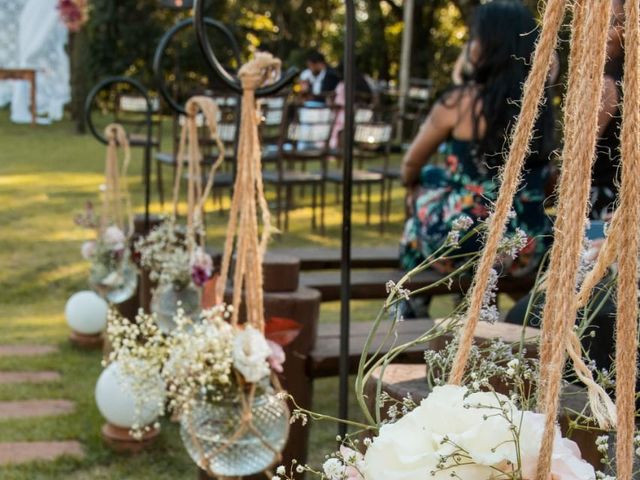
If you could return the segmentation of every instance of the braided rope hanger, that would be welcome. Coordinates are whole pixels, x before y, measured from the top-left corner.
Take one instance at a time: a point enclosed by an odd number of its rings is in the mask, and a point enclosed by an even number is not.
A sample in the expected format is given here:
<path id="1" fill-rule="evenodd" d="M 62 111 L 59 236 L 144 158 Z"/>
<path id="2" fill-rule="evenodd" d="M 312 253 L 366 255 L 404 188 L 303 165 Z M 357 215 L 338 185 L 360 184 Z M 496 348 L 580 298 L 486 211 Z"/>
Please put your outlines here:
<path id="1" fill-rule="evenodd" d="M 125 235 L 129 236 L 133 234 L 134 226 L 134 221 L 131 209 L 131 203 L 126 181 L 126 177 L 131 157 L 130 146 L 127 135 L 121 124 L 113 123 L 106 126 L 104 133 L 108 141 L 105 162 L 105 186 L 102 207 L 103 211 L 99 229 L 103 230 L 112 224 L 118 227 Z M 123 151 L 123 163 L 121 169 L 118 165 L 118 152 L 119 146 Z M 124 212 L 121 210 L 124 202 Z"/>
<path id="2" fill-rule="evenodd" d="M 179 208 L 182 173 L 186 161 L 187 167 L 187 244 L 190 251 L 194 247 L 197 239 L 203 249 L 205 238 L 204 232 L 203 217 L 204 206 L 213 186 L 216 172 L 224 161 L 225 149 L 217 130 L 219 110 L 215 101 L 211 98 L 203 96 L 193 96 L 186 102 L 185 109 L 187 114 L 181 130 L 179 145 L 176 161 L 177 162 L 173 193 L 173 205 L 171 217 L 171 221 L 175 223 Z M 205 185 L 202 185 L 202 162 L 203 158 L 200 148 L 198 130 L 198 114 L 201 110 L 203 114 L 206 126 L 209 131 L 210 138 L 215 141 L 218 151 L 218 157 L 210 168 Z"/>
<path id="3" fill-rule="evenodd" d="M 580 294 L 576 296 L 576 274 L 579 263 L 585 225 L 592 164 L 597 133 L 597 113 L 602 93 L 605 50 L 610 13 L 609 2 L 601 1 L 576 0 L 573 4 L 573 14 L 570 74 L 565 103 L 565 144 L 563 152 L 563 168 L 559 188 L 558 215 L 555 226 L 555 241 L 552 248 L 542 332 L 539 407 L 546 415 L 545 430 L 541 447 L 537 480 L 547 480 L 549 476 L 562 374 L 566 353 L 571 357 L 578 376 L 588 387 L 591 408 L 600 425 L 607 426 L 617 422 L 619 431 L 618 450 L 618 476 L 625 480 L 631 480 L 635 373 L 637 322 L 636 276 L 640 185 L 623 187 L 621 206 L 614 219 L 608 241 L 594 270 L 588 277 Z M 449 381 L 457 385 L 462 380 L 482 304 L 482 296 L 488 284 L 488 273 L 495 262 L 497 246 L 503 234 L 513 197 L 519 182 L 550 61 L 566 6 L 566 0 L 549 0 L 546 6 L 540 39 L 536 47 L 532 69 L 524 88 L 522 111 L 513 132 L 509 156 L 501 173 L 501 186 L 494 212 L 489 221 L 489 229 L 485 246 L 474 280 L 467 319 L 460 336 L 460 344 Z M 573 329 L 578 308 L 583 305 L 601 273 L 617 255 L 622 264 L 623 254 L 615 248 L 621 242 L 631 248 L 625 249 L 627 266 L 621 277 L 618 295 L 618 340 L 617 369 L 624 369 L 622 385 L 617 385 L 619 416 L 608 395 L 594 381 L 581 356 L 581 345 Z M 625 96 L 625 121 L 631 125 L 623 128 L 623 158 L 627 159 L 623 171 L 636 172 L 639 152 L 638 129 L 640 107 L 638 103 L 638 42 L 638 5 L 629 1 L 626 6 L 629 37 L 635 41 L 634 50 L 627 53 L 626 65 L 634 65 L 625 75 L 626 91 L 637 90 L 631 99 Z M 636 208 L 624 208 L 634 202 Z"/>
<path id="4" fill-rule="evenodd" d="M 237 236 L 233 283 L 232 316 L 232 324 L 237 325 L 239 321 L 239 312 L 243 291 L 247 314 L 247 322 L 264 333 L 263 270 L 263 261 L 268 241 L 273 229 L 262 180 L 261 152 L 258 134 L 259 114 L 257 110 L 255 93 L 258 88 L 272 82 L 280 76 L 281 62 L 270 54 L 258 51 L 252 61 L 242 66 L 238 74 L 243 88 L 237 171 L 221 270 L 221 278 L 217 285 L 217 297 L 223 298 L 233 254 L 234 240 Z M 260 236 L 258 227 L 258 210 L 264 227 Z"/>

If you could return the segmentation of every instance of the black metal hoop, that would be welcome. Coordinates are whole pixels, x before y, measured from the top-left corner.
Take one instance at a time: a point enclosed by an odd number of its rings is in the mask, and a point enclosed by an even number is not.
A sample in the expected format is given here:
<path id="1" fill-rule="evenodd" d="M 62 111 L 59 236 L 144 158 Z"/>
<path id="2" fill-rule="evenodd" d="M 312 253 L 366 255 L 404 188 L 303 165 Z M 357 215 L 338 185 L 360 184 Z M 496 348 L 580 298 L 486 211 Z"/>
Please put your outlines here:
<path id="1" fill-rule="evenodd" d="M 184 106 L 177 102 L 170 94 L 165 82 L 164 75 L 162 74 L 161 65 L 165 52 L 173 37 L 181 31 L 193 25 L 193 20 L 189 18 L 179 22 L 166 32 L 161 39 L 155 52 L 152 65 L 158 90 L 171 109 L 182 114 L 187 114 Z M 241 62 L 240 48 L 232 32 L 221 22 L 205 16 L 203 20 L 205 33 L 204 34 L 206 39 L 206 27 L 213 27 L 224 35 L 233 52 L 234 58 L 239 65 Z"/>
<path id="2" fill-rule="evenodd" d="M 218 76 L 220 80 L 226 84 L 231 90 L 242 95 L 242 87 L 239 79 L 230 74 L 219 61 L 206 34 L 206 18 L 204 15 L 204 0 L 195 0 L 194 12 L 194 23 L 199 45 L 203 55 L 210 66 Z M 278 81 L 268 86 L 257 89 L 255 93 L 256 97 L 261 97 L 273 95 L 277 93 L 291 83 L 299 73 L 299 69 L 295 68 L 290 68 Z"/>
<path id="3" fill-rule="evenodd" d="M 150 184 L 151 156 L 152 118 L 153 112 L 152 104 L 147 90 L 141 83 L 134 79 L 122 76 L 112 76 L 104 79 L 94 86 L 86 98 L 84 108 L 84 113 L 85 121 L 92 135 L 100 142 L 107 145 L 108 141 L 101 132 L 98 131 L 93 122 L 91 114 L 93 104 L 99 93 L 108 87 L 119 84 L 127 84 L 136 89 L 146 101 L 147 109 L 145 113 L 146 141 L 144 148 L 144 179 L 145 199 L 144 224 L 145 232 L 149 227 Z"/>

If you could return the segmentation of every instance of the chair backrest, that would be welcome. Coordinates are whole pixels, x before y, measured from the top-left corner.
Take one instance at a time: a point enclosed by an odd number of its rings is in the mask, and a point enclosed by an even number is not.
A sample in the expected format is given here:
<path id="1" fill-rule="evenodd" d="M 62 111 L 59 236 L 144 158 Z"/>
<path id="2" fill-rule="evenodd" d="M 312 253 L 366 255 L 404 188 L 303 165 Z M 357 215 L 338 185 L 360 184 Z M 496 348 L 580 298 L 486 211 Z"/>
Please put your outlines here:
<path id="1" fill-rule="evenodd" d="M 294 148 L 299 149 L 312 148 L 316 149 L 320 148 L 324 150 L 328 149 L 328 145 L 336 116 L 334 108 L 323 106 L 304 106 L 297 107 L 287 128 L 287 140 L 295 143 Z M 312 144 L 309 146 L 304 144 Z"/>
<path id="2" fill-rule="evenodd" d="M 373 109 L 369 107 L 357 107 L 354 114 L 354 121 L 356 125 L 366 123 L 372 122 L 374 119 L 375 113 Z"/>
<path id="3" fill-rule="evenodd" d="M 118 109 L 119 112 L 132 113 L 141 113 L 143 114 L 147 112 L 147 101 L 143 96 L 126 94 L 119 96 Z M 158 113 L 160 109 L 160 102 L 158 97 L 151 97 L 151 101 L 152 113 Z"/>
<path id="4" fill-rule="evenodd" d="M 392 124 L 381 122 L 376 122 L 374 123 L 364 123 L 356 124 L 355 128 L 354 137 L 355 142 L 361 146 L 366 146 L 375 147 L 387 144 L 391 141 L 393 130 Z"/>
<path id="5" fill-rule="evenodd" d="M 283 124 L 285 120 L 285 113 L 288 103 L 287 104 L 288 93 L 276 96 L 268 97 L 261 100 L 261 104 L 262 121 L 259 125 L 261 141 L 265 144 L 272 144 L 279 143 L 283 135 Z"/>

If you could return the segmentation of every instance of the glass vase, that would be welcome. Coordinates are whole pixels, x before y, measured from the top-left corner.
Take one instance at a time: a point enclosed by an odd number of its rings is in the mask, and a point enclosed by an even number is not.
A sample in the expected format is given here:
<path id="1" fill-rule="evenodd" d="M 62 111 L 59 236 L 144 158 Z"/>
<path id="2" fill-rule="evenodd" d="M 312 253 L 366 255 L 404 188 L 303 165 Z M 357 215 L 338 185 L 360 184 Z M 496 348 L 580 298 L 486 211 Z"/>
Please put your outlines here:
<path id="1" fill-rule="evenodd" d="M 251 407 L 251 422 L 254 429 L 247 428 L 238 437 L 238 432 L 245 414 L 240 401 L 205 402 L 199 403 L 181 418 L 181 437 L 190 457 L 200 466 L 207 465 L 209 472 L 222 477 L 238 477 L 256 474 L 265 470 L 279 460 L 279 455 L 285 445 L 288 436 L 289 422 L 289 412 L 286 404 L 275 395 L 270 388 L 255 395 Z"/>
<path id="2" fill-rule="evenodd" d="M 109 302 L 114 304 L 118 304 L 130 299 L 136 293 L 138 284 L 138 275 L 137 270 L 130 257 L 129 251 L 125 250 L 121 258 L 110 268 L 104 264 L 94 263 L 91 267 L 89 279 L 89 285 L 98 294 Z"/>
<path id="3" fill-rule="evenodd" d="M 160 284 L 153 293 L 151 304 L 151 311 L 156 317 L 157 322 L 161 330 L 165 332 L 169 332 L 175 328 L 176 324 L 174 320 L 178 307 L 182 308 L 186 315 L 194 321 L 197 321 L 201 310 L 201 290 L 192 283 L 183 287 L 179 287 L 172 283 Z"/>

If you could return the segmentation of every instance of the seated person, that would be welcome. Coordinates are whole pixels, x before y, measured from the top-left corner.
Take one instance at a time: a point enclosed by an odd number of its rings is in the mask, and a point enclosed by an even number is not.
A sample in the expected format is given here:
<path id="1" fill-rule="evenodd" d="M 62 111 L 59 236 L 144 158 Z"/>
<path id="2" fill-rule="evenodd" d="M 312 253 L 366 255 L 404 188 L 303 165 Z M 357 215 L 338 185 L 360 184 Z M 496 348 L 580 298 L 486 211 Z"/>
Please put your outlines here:
<path id="1" fill-rule="evenodd" d="M 324 55 L 317 51 L 312 51 L 307 57 L 307 67 L 300 75 L 300 80 L 303 94 L 307 99 L 319 102 L 324 103 L 327 95 L 334 92 L 339 82 L 339 78 L 335 70 L 327 65 Z"/>
<path id="2" fill-rule="evenodd" d="M 409 271 L 442 246 L 457 219 L 468 215 L 476 225 L 488 217 L 498 192 L 498 174 L 504 162 L 510 131 L 519 112 L 523 85 L 528 74 L 537 36 L 536 22 L 530 11 L 519 2 L 494 1 L 477 7 L 471 27 L 466 62 L 468 67 L 461 84 L 451 88 L 435 104 L 403 159 L 401 174 L 408 193 L 409 216 L 401 244 L 401 266 Z M 552 110 L 547 100 L 539 117 L 530 155 L 526 160 L 522 183 L 514 201 L 514 215 L 509 224 L 509 230 L 521 229 L 527 235 L 527 245 L 513 264 L 504 266 L 512 275 L 525 275 L 535 270 L 548 245 L 544 238 L 552 229 L 544 208 L 545 186 L 550 168 L 550 156 L 554 147 L 554 130 Z M 429 165 L 429 160 L 443 142 L 446 142 L 447 161 L 445 167 Z M 482 247 L 479 237 L 464 242 L 457 253 L 477 251 Z M 454 270 L 456 264 L 438 266 L 446 271 Z"/>

